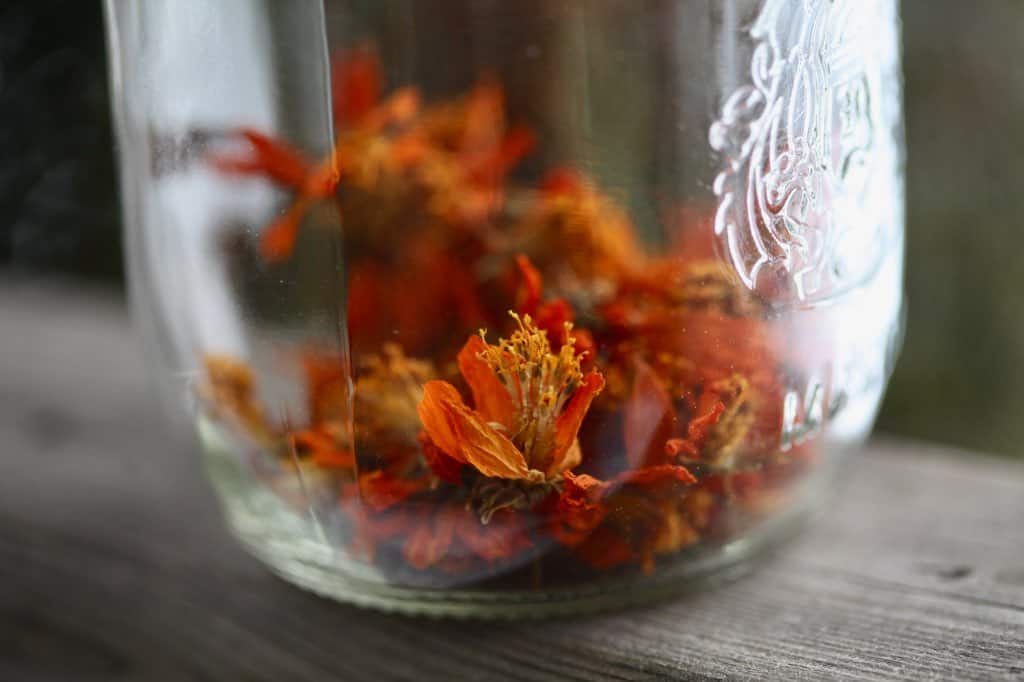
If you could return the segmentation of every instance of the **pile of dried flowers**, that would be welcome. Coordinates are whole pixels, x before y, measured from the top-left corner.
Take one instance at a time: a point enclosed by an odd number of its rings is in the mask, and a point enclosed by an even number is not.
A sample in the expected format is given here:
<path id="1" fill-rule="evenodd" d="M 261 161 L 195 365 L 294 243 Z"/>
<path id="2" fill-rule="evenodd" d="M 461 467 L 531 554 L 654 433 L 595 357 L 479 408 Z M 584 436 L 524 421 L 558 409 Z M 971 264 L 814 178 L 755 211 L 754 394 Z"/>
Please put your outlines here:
<path id="1" fill-rule="evenodd" d="M 460 99 L 424 106 L 416 88 L 402 88 L 383 99 L 381 70 L 373 50 L 363 48 L 338 61 L 334 74 L 336 145 L 327 159 L 313 163 L 283 143 L 250 129 L 236 133 L 247 146 L 245 154 L 216 156 L 211 161 L 223 174 L 264 177 L 294 193 L 289 209 L 261 233 L 259 251 L 268 263 L 291 259 L 310 211 L 326 204 L 342 214 L 348 285 L 346 304 L 353 366 L 324 352 L 304 357 L 308 420 L 301 428 L 273 423 L 260 403 L 251 368 L 234 358 L 209 355 L 203 394 L 212 413 L 237 425 L 288 466 L 313 467 L 336 476 L 339 508 L 350 519 L 352 550 L 379 565 L 401 562 L 406 570 L 450 575 L 523 564 L 523 558 L 558 553 L 559 561 L 599 572 L 632 564 L 650 572 L 658 559 L 699 543 L 722 541 L 738 531 L 737 519 L 768 514 L 810 459 L 809 448 L 779 448 L 782 362 L 763 310 L 718 264 L 707 241 L 686 239 L 659 257 L 644 252 L 628 214 L 577 170 L 556 169 L 535 190 L 510 183 L 509 174 L 537 143 L 531 130 L 506 123 L 502 87 L 486 79 Z"/>

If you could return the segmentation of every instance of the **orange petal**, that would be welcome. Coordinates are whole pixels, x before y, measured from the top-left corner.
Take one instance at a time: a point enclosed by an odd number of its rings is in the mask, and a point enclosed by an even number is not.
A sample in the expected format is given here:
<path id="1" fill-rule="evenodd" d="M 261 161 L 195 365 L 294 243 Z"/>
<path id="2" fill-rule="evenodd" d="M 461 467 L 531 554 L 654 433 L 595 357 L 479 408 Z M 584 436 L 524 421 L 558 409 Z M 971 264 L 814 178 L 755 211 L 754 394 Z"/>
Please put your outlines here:
<path id="1" fill-rule="evenodd" d="M 292 433 L 289 437 L 290 445 L 299 456 L 309 456 L 313 464 L 323 468 L 331 468 L 354 469 L 356 464 L 353 452 L 340 446 L 332 436 L 321 431 L 307 429 Z"/>
<path id="2" fill-rule="evenodd" d="M 421 106 L 421 97 L 419 89 L 411 86 L 407 86 L 395 91 L 388 99 L 385 105 L 389 115 L 390 120 L 394 123 L 404 123 L 410 120 L 419 113 Z"/>
<path id="3" fill-rule="evenodd" d="M 288 258 L 292 254 L 298 234 L 301 221 L 308 209 L 308 200 L 300 197 L 287 211 L 284 215 L 265 228 L 260 238 L 260 253 L 268 262 L 277 262 Z"/>
<path id="4" fill-rule="evenodd" d="M 492 369 L 479 355 L 486 347 L 486 343 L 480 336 L 472 335 L 458 354 L 457 361 L 461 373 L 471 389 L 475 408 L 487 421 L 499 423 L 507 429 L 511 429 L 514 421 L 514 409 L 512 397 Z"/>
<path id="5" fill-rule="evenodd" d="M 332 197 L 336 192 L 341 179 L 341 165 L 339 156 L 337 152 L 332 152 L 329 156 L 310 171 L 301 188 L 302 196 L 317 199 L 326 199 Z"/>
<path id="6" fill-rule="evenodd" d="M 426 434 L 435 445 L 447 454 L 461 462 L 467 461 L 462 454 L 458 435 L 450 419 L 450 411 L 445 405 L 455 402 L 461 402 L 461 397 L 456 389 L 449 383 L 442 381 L 429 381 L 424 386 L 424 395 L 417 409 Z"/>
<path id="7" fill-rule="evenodd" d="M 367 507 L 375 511 L 382 511 L 398 504 L 428 487 L 429 481 L 426 477 L 419 479 L 410 479 L 394 478 L 382 470 L 377 470 L 359 477 L 359 487 L 362 500 Z"/>
<path id="8" fill-rule="evenodd" d="M 603 388 L 605 383 L 602 375 L 596 371 L 592 371 L 585 376 L 565 409 L 556 422 L 554 444 L 551 457 L 551 463 L 546 472 L 549 476 L 559 473 L 565 469 L 566 456 L 574 443 L 583 420 L 593 400 Z"/>
<path id="9" fill-rule="evenodd" d="M 627 472 L 617 477 L 615 481 L 625 484 L 648 486 L 670 482 L 680 483 L 686 485 L 692 485 L 698 481 L 687 468 L 678 465 L 662 464 Z"/>
<path id="10" fill-rule="evenodd" d="M 624 407 L 623 427 L 627 462 L 632 469 L 655 464 L 661 452 L 659 452 L 671 434 L 673 412 L 671 398 L 649 365 L 642 361 L 637 361 L 631 393 Z"/>
<path id="11" fill-rule="evenodd" d="M 497 431 L 476 413 L 462 405 L 454 407 L 454 419 L 461 442 L 462 450 L 465 459 L 485 476 L 514 479 L 532 479 L 531 472 L 523 455 L 507 437 Z"/>
<path id="12" fill-rule="evenodd" d="M 485 77 L 470 92 L 467 98 L 464 119 L 464 130 L 461 142 L 461 147 L 464 153 L 471 154 L 490 149 L 498 143 L 505 126 L 503 88 L 494 77 Z"/>
<path id="13" fill-rule="evenodd" d="M 461 474 L 465 463 L 457 460 L 443 451 L 427 437 L 426 433 L 421 433 L 419 439 L 421 443 L 424 458 L 434 474 L 443 481 L 456 485 L 461 484 Z"/>
<path id="14" fill-rule="evenodd" d="M 514 259 L 522 279 L 517 297 L 517 308 L 520 314 L 534 315 L 541 300 L 543 287 L 543 280 L 540 273 L 525 254 L 518 254 Z"/>
<path id="15" fill-rule="evenodd" d="M 253 150 L 253 155 L 247 158 L 236 158 L 224 156 L 213 156 L 212 163 L 221 172 L 245 175 L 264 175 L 287 187 L 298 189 L 304 184 L 310 166 L 301 153 L 286 144 L 253 129 L 242 129 L 237 132 L 248 141 Z"/>
<path id="16" fill-rule="evenodd" d="M 310 422 L 314 424 L 344 420 L 348 413 L 349 381 L 350 373 L 345 359 L 337 355 L 310 349 L 303 354 L 302 363 L 305 380 L 308 410 Z"/>
<path id="17" fill-rule="evenodd" d="M 409 133 L 396 138 L 391 147 L 391 159 L 398 168 L 410 168 L 421 162 L 430 149 L 428 141 L 421 135 L 417 133 Z"/>
<path id="18" fill-rule="evenodd" d="M 481 415 L 467 407 L 454 387 L 444 381 L 431 381 L 424 385 L 424 396 L 418 409 L 425 430 L 435 444 L 449 455 L 460 461 L 469 463 L 486 476 L 513 479 L 529 479 L 533 477 L 523 455 L 509 439 L 489 425 Z"/>
<path id="19" fill-rule="evenodd" d="M 536 137 L 532 130 L 524 127 L 516 127 L 510 131 L 493 151 L 480 155 L 469 163 L 467 169 L 468 176 L 472 181 L 485 183 L 498 181 L 505 175 L 535 147 Z"/>

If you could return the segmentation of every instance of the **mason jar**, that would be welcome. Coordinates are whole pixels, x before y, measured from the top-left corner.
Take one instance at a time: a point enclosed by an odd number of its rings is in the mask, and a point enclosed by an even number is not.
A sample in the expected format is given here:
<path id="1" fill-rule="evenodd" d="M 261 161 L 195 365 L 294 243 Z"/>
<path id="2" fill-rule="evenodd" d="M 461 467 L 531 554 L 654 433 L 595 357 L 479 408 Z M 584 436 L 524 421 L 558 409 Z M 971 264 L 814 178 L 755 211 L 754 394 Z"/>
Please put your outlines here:
<path id="1" fill-rule="evenodd" d="M 809 509 L 830 505 L 833 474 L 871 427 L 900 340 L 903 216 L 899 26 L 895 0 L 295 0 L 107 0 L 106 8 L 132 296 L 164 392 L 186 409 L 229 526 L 245 547 L 288 581 L 342 601 L 409 613 L 513 617 L 604 608 L 703 586 L 746 567 L 759 549 L 778 543 Z"/>

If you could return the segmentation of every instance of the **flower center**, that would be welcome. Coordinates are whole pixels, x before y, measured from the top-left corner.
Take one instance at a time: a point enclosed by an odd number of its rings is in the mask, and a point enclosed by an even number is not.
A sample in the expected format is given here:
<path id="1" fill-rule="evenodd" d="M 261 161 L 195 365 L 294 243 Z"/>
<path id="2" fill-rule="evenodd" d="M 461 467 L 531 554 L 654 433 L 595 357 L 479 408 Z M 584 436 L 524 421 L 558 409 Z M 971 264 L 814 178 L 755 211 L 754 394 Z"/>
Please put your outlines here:
<path id="1" fill-rule="evenodd" d="M 512 397 L 515 414 L 514 430 L 509 435 L 531 466 L 553 447 L 557 419 L 580 384 L 581 377 L 580 359 L 575 352 L 572 337 L 568 339 L 557 354 L 553 353 L 545 332 L 537 328 L 529 315 L 520 316 L 510 312 L 519 327 L 508 339 L 501 339 L 497 346 L 487 345 L 479 357 L 487 363 Z M 566 323 L 566 337 L 571 330 L 571 324 Z"/>

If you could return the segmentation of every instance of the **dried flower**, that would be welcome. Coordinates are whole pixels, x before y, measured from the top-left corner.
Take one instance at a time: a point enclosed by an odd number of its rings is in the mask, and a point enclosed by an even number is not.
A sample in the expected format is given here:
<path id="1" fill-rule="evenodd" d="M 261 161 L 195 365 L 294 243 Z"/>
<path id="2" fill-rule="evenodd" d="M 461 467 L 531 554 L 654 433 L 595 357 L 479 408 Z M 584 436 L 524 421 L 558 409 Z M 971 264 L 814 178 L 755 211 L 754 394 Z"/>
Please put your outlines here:
<path id="1" fill-rule="evenodd" d="M 384 345 L 381 353 L 363 359 L 360 375 L 356 382 L 355 401 L 356 439 L 369 443 L 383 440 L 394 443 L 414 445 L 421 429 L 417 408 L 422 399 L 424 384 L 437 376 L 431 362 L 408 358 L 397 344 L 390 343 Z"/>
<path id="2" fill-rule="evenodd" d="M 612 294 L 621 280 L 630 278 L 645 267 L 646 259 L 636 239 L 636 232 L 626 213 L 610 199 L 598 191 L 579 173 L 566 169 L 551 172 L 543 184 L 539 201 L 522 219 L 517 228 L 517 240 L 526 246 L 532 259 L 565 292 L 589 298 L 602 293 Z"/>
<path id="3" fill-rule="evenodd" d="M 583 377 L 579 364 L 580 360 L 568 343 L 558 354 L 552 352 L 545 334 L 536 328 L 529 317 L 514 316 L 520 328 L 508 339 L 502 339 L 497 346 L 487 344 L 482 335 L 470 339 L 459 356 L 460 369 L 473 394 L 476 410 L 467 407 L 456 389 L 445 381 L 428 382 L 418 411 L 427 434 L 440 449 L 455 459 L 473 465 L 483 476 L 526 480 L 537 483 L 553 479 L 579 462 L 580 454 L 576 436 L 592 400 L 604 385 L 601 375 L 595 371 Z"/>
<path id="4" fill-rule="evenodd" d="M 245 433 L 257 441 L 267 442 L 276 441 L 276 429 L 270 425 L 266 418 L 264 408 L 257 399 L 255 378 L 251 369 L 243 362 L 224 355 L 206 355 L 204 359 L 207 380 L 199 385 L 199 395 L 210 407 L 214 414 L 237 422 Z"/>
<path id="5" fill-rule="evenodd" d="M 654 554 L 672 552 L 696 539 L 697 534 L 688 532 L 676 505 L 689 494 L 684 490 L 698 481 L 685 467 L 673 465 L 659 465 L 625 473 L 606 483 L 589 476 L 568 476 L 549 525 L 552 534 L 562 543 L 574 548 L 594 568 L 609 568 L 619 564 L 635 561 L 641 563 L 645 570 L 652 570 Z"/>

